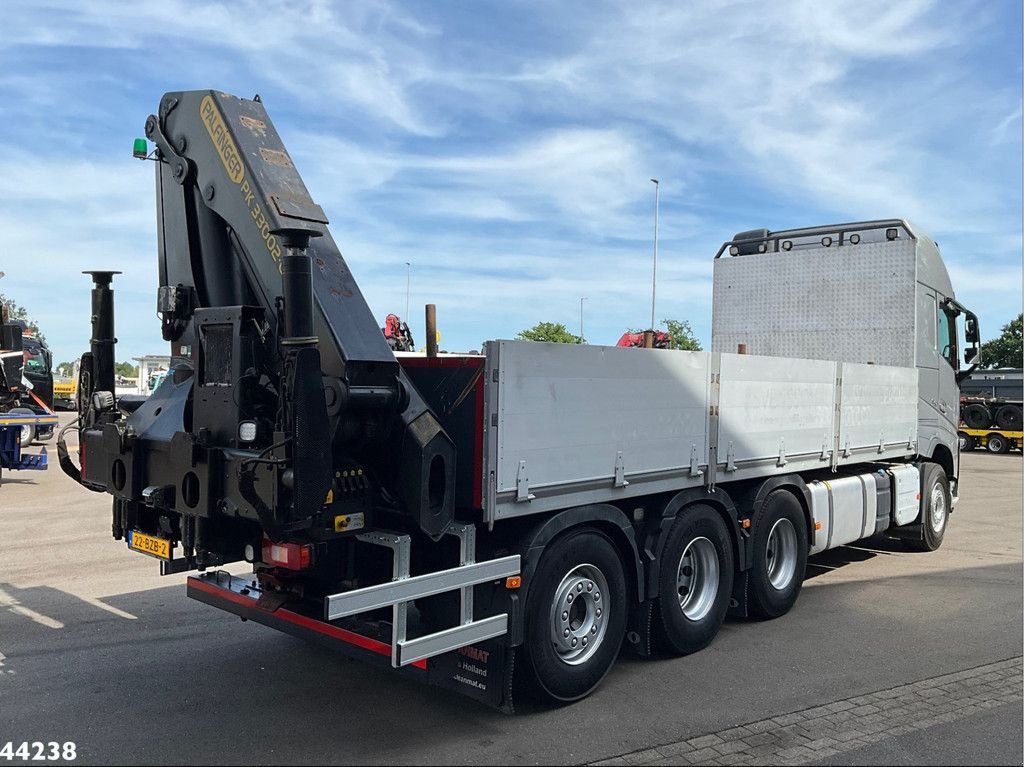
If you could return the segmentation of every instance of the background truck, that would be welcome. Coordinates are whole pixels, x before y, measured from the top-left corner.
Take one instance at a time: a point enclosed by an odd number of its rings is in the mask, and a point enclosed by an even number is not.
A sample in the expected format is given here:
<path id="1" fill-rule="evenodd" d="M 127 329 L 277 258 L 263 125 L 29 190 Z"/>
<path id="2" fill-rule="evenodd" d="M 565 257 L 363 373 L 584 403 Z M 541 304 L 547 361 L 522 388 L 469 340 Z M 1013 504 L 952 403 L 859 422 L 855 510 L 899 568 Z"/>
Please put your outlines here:
<path id="1" fill-rule="evenodd" d="M 624 647 L 645 656 L 657 645 L 679 655 L 698 651 L 712 642 L 727 612 L 770 619 L 787 613 L 799 596 L 808 555 L 883 532 L 923 551 L 940 547 L 957 496 L 960 347 L 954 319 L 962 313 L 934 242 L 902 220 L 747 234 L 724 245 L 715 264 L 715 320 L 711 353 L 491 340 L 480 355 L 400 356 L 393 354 L 261 102 L 214 91 L 168 92 L 150 119 L 136 155 L 157 160 L 159 278 L 157 306 L 173 356 L 169 374 L 149 399 L 115 401 L 112 272 L 94 272 L 92 345 L 81 364 L 80 470 L 60 443 L 62 468 L 88 488 L 113 495 L 113 534 L 131 549 L 158 558 L 162 573 L 200 570 L 186 582 L 189 596 L 254 621 L 318 641 L 510 711 L 521 691 L 569 702 L 591 693 Z M 977 321 L 967 312 L 965 358 L 977 354 Z M 224 573 L 221 566 L 244 560 L 253 566 L 250 575 Z M 732 354 L 739 342 L 753 354 Z"/>
<path id="2" fill-rule="evenodd" d="M 12 321 L 0 316 L 0 476 L 4 470 L 46 469 L 47 465 L 47 456 L 45 448 L 38 454 L 23 452 L 22 448 L 31 444 L 37 432 L 46 429 L 52 437 L 52 431 L 57 422 L 57 417 L 45 409 L 38 413 L 21 405 L 27 395 L 23 380 L 25 373 L 26 359 L 31 357 L 25 351 L 23 332 L 24 324 L 16 320 Z"/>
<path id="3" fill-rule="evenodd" d="M 21 426 L 19 439 L 20 447 L 27 447 L 37 440 L 45 441 L 53 438 L 55 419 L 51 418 L 53 411 L 53 389 L 52 356 L 44 341 L 35 335 L 23 319 L 3 318 L 2 325 L 7 328 L 4 338 L 0 339 L 0 349 L 5 349 L 9 361 L 14 361 L 14 350 L 7 347 L 15 345 L 20 349 L 21 365 L 16 380 L 13 368 L 9 370 L 5 379 L 6 391 L 0 395 L 0 413 L 36 417 L 17 419 Z"/>
<path id="4" fill-rule="evenodd" d="M 961 413 L 960 450 L 972 450 L 979 447 L 994 453 L 1005 453 L 1012 449 L 1020 450 L 1024 440 L 1022 417 L 1024 405 L 1024 380 L 1021 369 L 997 369 L 977 371 L 961 383 Z"/>

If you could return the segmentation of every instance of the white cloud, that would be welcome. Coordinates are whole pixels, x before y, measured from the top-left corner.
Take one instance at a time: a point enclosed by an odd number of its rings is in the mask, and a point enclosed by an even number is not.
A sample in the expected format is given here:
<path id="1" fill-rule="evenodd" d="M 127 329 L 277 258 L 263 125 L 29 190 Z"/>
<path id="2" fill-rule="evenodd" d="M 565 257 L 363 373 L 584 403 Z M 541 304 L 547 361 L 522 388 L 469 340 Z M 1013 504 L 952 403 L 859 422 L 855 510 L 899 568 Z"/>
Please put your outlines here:
<path id="1" fill-rule="evenodd" d="M 820 3 L 589 4 L 581 7 L 481 6 L 478 12 L 513 17 L 481 34 L 451 7 L 348 2 L 123 3 L 66 1 L 25 4 L 7 11 L 0 46 L 0 116 L 8 132 L 0 149 L 0 246 L 8 276 L 2 287 L 26 291 L 61 329 L 68 313 L 45 303 L 45 288 L 29 275 L 12 276 L 5 254 L 39 248 L 38 223 L 46 226 L 46 269 L 69 276 L 85 267 L 126 265 L 120 315 L 140 318 L 118 335 L 139 354 L 159 343 L 152 317 L 155 237 L 151 176 L 120 155 L 166 87 L 220 87 L 261 94 L 378 318 L 404 305 L 404 261 L 413 262 L 413 306 L 433 299 L 450 325 L 445 337 L 457 349 L 552 318 L 576 326 L 579 296 L 586 294 L 587 336 L 610 342 L 649 315 L 653 175 L 662 180 L 658 315 L 690 319 L 706 339 L 711 255 L 732 232 L 761 224 L 776 227 L 906 215 L 939 239 L 965 301 L 1003 311 L 1020 297 L 1020 71 L 992 73 L 985 34 L 1001 23 L 998 10 L 983 2 L 956 6 L 931 0 Z M 1006 301 L 992 300 L 989 293 L 1010 281 L 1015 287 Z M 68 276 L 62 290 L 86 291 Z M 45 136 L 43 154 L 27 143 Z"/>

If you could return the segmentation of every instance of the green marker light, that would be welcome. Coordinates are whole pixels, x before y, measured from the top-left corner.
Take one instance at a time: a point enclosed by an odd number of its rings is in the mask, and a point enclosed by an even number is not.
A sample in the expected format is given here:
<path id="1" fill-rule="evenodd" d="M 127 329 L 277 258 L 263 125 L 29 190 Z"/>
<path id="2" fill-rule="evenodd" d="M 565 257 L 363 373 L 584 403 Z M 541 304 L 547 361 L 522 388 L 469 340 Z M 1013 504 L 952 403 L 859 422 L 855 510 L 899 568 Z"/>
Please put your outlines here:
<path id="1" fill-rule="evenodd" d="M 133 146 L 133 156 L 138 159 L 147 159 L 149 152 L 148 143 L 145 138 L 135 138 Z"/>

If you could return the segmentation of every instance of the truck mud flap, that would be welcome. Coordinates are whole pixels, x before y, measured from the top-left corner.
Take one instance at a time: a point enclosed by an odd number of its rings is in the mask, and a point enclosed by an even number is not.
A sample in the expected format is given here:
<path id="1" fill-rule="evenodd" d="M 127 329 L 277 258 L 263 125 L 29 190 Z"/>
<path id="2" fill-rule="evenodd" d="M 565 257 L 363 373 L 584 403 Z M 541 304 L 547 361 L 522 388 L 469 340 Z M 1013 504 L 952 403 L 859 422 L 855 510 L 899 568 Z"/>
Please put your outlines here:
<path id="1" fill-rule="evenodd" d="M 188 577 L 187 595 L 196 600 L 253 621 L 329 648 L 349 658 L 391 670 L 395 673 L 438 687 L 457 692 L 507 713 L 513 713 L 512 684 L 514 649 L 506 647 L 505 637 L 488 640 L 393 669 L 390 624 L 352 619 L 342 619 L 329 622 L 313 615 L 297 603 L 283 601 L 274 594 L 262 592 L 251 576 L 234 576 L 224 571 Z"/>

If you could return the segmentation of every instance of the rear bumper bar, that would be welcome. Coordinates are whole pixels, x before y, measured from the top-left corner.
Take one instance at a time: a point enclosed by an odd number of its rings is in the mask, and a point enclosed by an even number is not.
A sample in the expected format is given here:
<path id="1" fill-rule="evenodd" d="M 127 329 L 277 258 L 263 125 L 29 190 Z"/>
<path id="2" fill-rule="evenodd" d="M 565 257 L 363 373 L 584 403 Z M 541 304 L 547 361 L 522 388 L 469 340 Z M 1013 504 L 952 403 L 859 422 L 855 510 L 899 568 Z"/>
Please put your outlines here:
<path id="1" fill-rule="evenodd" d="M 284 606 L 270 594 L 265 595 L 255 584 L 252 577 L 245 578 L 224 572 L 215 572 L 187 578 L 187 593 L 189 597 L 239 616 L 305 639 L 309 639 L 345 650 L 351 655 L 372 663 L 384 660 L 386 666 L 390 667 L 391 644 L 369 635 L 323 621 Z M 412 668 L 423 671 L 427 668 L 426 660 L 412 664 Z"/>
<path id="2" fill-rule="evenodd" d="M 234 576 L 223 571 L 188 577 L 187 592 L 189 597 L 241 617 L 327 647 L 343 655 L 369 664 L 391 669 L 393 649 L 391 625 L 351 619 L 344 619 L 328 622 L 302 610 L 300 606 L 282 601 L 277 594 L 261 592 L 252 577 Z M 514 651 L 499 637 L 424 659 L 419 659 L 395 669 L 393 673 L 457 692 L 504 711 L 512 713 L 511 682 Z"/>

